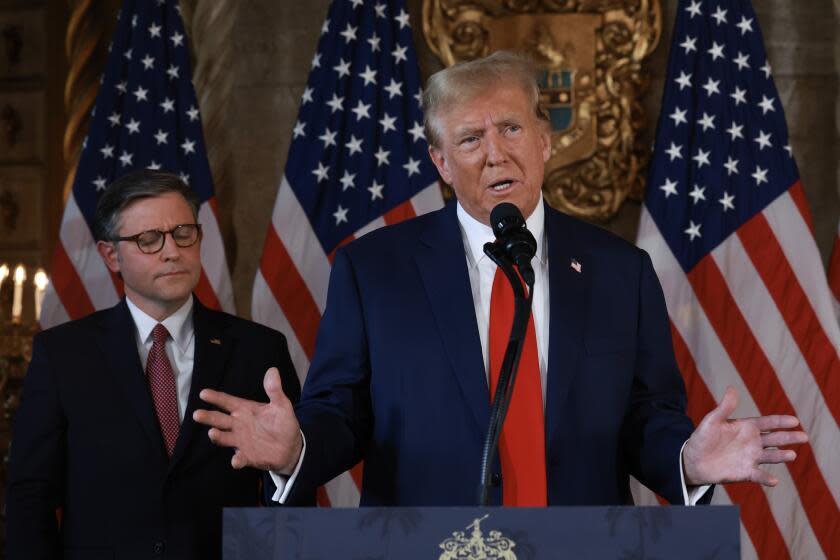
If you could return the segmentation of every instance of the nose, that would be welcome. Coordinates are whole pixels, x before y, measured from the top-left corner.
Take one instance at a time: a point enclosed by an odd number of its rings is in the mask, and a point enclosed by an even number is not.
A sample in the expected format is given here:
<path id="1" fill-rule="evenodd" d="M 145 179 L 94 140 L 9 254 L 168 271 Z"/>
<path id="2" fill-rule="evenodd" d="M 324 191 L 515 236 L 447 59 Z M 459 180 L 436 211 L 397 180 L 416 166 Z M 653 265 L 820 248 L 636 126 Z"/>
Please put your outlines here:
<path id="1" fill-rule="evenodd" d="M 164 235 L 164 244 L 159 254 L 162 260 L 177 260 L 180 256 L 180 249 L 175 242 L 173 235 L 168 233 Z"/>
<path id="2" fill-rule="evenodd" d="M 499 133 L 494 130 L 485 135 L 486 159 L 487 166 L 495 166 L 505 162 L 507 159 L 503 138 Z"/>

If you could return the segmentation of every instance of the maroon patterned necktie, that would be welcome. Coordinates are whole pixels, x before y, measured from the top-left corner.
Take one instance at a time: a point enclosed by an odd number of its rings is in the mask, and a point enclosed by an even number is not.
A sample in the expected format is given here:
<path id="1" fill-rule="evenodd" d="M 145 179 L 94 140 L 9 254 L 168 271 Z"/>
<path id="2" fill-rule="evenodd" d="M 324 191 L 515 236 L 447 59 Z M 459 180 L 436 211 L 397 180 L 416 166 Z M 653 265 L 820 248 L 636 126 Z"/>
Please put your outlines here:
<path id="1" fill-rule="evenodd" d="M 159 322 L 152 331 L 153 343 L 149 353 L 146 368 L 146 373 L 161 431 L 169 458 L 171 458 L 178 436 L 180 424 L 178 409 L 177 390 L 174 374 L 169 360 L 165 351 L 165 344 L 169 334 L 166 328 Z"/>

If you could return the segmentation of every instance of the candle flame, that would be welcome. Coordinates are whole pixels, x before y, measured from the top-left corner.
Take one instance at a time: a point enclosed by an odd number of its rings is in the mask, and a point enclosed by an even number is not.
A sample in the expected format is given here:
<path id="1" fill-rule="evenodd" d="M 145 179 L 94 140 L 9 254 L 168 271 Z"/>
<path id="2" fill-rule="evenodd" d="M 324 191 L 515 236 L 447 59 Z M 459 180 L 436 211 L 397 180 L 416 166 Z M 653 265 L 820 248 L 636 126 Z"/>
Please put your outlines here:
<path id="1" fill-rule="evenodd" d="M 15 269 L 14 278 L 15 283 L 22 283 L 26 278 L 26 272 L 23 266 L 19 264 Z"/>
<path id="2" fill-rule="evenodd" d="M 44 290 L 47 286 L 49 284 L 49 280 L 44 270 L 39 269 L 34 276 L 34 283 L 36 287 L 40 290 Z"/>

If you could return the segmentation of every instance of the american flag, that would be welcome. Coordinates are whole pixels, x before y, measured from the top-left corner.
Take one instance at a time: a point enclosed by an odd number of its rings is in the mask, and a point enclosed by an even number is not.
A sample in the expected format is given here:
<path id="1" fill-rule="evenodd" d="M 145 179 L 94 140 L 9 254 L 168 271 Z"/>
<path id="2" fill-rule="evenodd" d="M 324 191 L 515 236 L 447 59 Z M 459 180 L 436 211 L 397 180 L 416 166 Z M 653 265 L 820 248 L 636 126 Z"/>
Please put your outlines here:
<path id="1" fill-rule="evenodd" d="M 828 275 L 829 285 L 831 289 L 834 300 L 834 304 L 835 314 L 840 322 L 840 224 L 838 224 L 838 231 L 835 237 L 833 248 L 829 264 Z"/>
<path id="2" fill-rule="evenodd" d="M 731 484 L 716 489 L 713 502 L 740 504 L 744 558 L 816 558 L 840 556 L 840 473 L 836 458 L 840 443 L 840 335 L 824 270 L 814 239 L 811 217 L 790 146 L 782 106 L 772 78 L 757 20 L 748 0 L 683 0 L 679 2 L 655 148 L 637 242 L 650 253 L 667 299 L 675 352 L 689 392 L 689 413 L 697 423 L 731 384 L 739 390 L 740 404 L 735 416 L 781 413 L 798 415 L 810 437 L 810 443 L 797 448 L 798 458 L 787 466 L 770 467 L 781 483 L 770 490 L 754 484 Z"/>
<path id="3" fill-rule="evenodd" d="M 125 173 L 138 168 L 160 169 L 176 173 L 195 190 L 201 203 L 199 217 L 204 235 L 201 248 L 202 272 L 195 294 L 207 306 L 233 312 L 233 298 L 229 272 L 216 216 L 213 185 L 205 150 L 198 105 L 192 84 L 187 41 L 177 0 L 125 0 L 119 15 L 87 136 L 84 142 L 72 190 L 65 208 L 52 265 L 53 281 L 45 295 L 40 320 L 41 326 L 46 328 L 114 305 L 123 294 L 121 281 L 110 273 L 97 253 L 92 232 L 93 218 L 98 198 L 107 185 Z"/>
<path id="4" fill-rule="evenodd" d="M 277 196 L 253 290 L 252 318 L 287 334 L 291 356 L 299 375 L 305 375 L 313 354 L 317 329 L 324 308 L 332 258 L 337 248 L 370 231 L 443 206 L 435 169 L 428 158 L 421 107 L 421 86 L 408 15 L 402 0 L 333 0 L 321 31 L 321 36 L 303 95 L 283 178 Z M 358 505 L 361 470 L 357 468 L 334 479 L 318 495 L 320 505 Z"/>

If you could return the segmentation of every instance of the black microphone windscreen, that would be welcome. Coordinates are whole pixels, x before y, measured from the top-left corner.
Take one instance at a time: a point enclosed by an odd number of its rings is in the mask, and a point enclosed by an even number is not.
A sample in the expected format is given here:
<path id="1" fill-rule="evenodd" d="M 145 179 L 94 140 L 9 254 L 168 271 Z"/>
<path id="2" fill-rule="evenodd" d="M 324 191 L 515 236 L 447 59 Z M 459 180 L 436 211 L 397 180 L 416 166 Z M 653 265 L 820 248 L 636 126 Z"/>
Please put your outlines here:
<path id="1" fill-rule="evenodd" d="M 525 227 L 525 221 L 519 209 L 514 204 L 507 202 L 502 202 L 494 207 L 491 212 L 490 219 L 491 227 L 494 233 L 497 238 L 503 235 L 512 229 L 519 229 Z"/>

